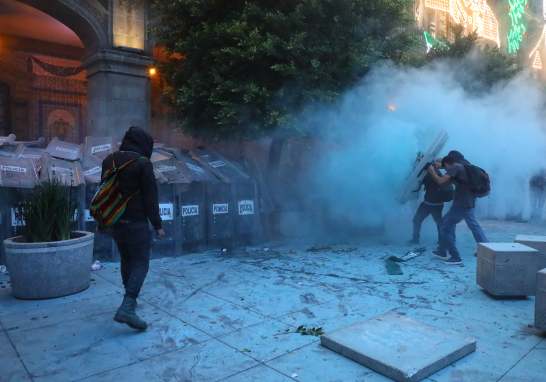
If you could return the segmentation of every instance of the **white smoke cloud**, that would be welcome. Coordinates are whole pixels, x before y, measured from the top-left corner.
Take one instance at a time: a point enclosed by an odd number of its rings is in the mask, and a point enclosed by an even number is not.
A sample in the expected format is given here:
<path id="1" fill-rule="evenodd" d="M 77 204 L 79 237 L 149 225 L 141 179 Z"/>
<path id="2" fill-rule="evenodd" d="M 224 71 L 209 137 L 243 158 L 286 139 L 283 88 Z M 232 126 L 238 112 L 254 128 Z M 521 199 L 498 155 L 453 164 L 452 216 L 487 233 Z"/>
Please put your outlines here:
<path id="1" fill-rule="evenodd" d="M 399 215 L 402 207 L 394 202 L 395 196 L 413 168 L 416 153 L 427 149 L 442 128 L 448 132 L 450 139 L 441 154 L 445 155 L 452 150 L 458 150 L 472 163 L 485 169 L 492 179 L 492 197 L 505 201 L 514 197 L 523 204 L 525 200 L 521 193 L 530 176 L 540 168 L 546 166 L 546 138 L 543 109 L 545 104 L 544 93 L 528 74 L 522 74 L 508 83 L 499 86 L 480 96 L 472 96 L 466 93 L 455 79 L 450 76 L 445 64 L 421 69 L 402 69 L 390 66 L 373 70 L 360 85 L 343 96 L 342 101 L 336 108 L 317 112 L 311 126 L 336 148 L 326 151 L 310 172 L 312 190 L 316 197 L 328 206 L 328 217 L 352 225 L 375 225 Z M 500 202 L 497 213 L 499 217 L 504 204 Z M 389 105 L 394 107 L 395 111 L 389 111 Z M 488 203 L 485 198 L 478 203 Z"/>

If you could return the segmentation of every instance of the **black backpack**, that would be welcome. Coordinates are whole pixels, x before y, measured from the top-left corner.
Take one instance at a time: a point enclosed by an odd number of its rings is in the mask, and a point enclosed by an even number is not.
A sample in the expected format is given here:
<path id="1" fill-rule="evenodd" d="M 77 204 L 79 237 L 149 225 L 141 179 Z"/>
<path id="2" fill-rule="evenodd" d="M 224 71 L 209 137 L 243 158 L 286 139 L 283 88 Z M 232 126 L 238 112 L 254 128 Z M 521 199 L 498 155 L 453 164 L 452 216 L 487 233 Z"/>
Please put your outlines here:
<path id="1" fill-rule="evenodd" d="M 467 172 L 468 180 L 465 182 L 467 187 L 479 198 L 483 197 L 488 196 L 491 190 L 490 185 L 490 179 L 488 173 L 484 170 L 478 167 L 471 164 L 463 164 L 463 165 Z"/>
<path id="2" fill-rule="evenodd" d="M 449 185 L 441 186 L 438 185 L 439 193 L 438 191 L 439 197 L 440 200 L 441 198 L 441 202 L 447 202 L 445 203 L 452 201 L 454 198 L 454 188 L 453 184 L 447 184 Z"/>

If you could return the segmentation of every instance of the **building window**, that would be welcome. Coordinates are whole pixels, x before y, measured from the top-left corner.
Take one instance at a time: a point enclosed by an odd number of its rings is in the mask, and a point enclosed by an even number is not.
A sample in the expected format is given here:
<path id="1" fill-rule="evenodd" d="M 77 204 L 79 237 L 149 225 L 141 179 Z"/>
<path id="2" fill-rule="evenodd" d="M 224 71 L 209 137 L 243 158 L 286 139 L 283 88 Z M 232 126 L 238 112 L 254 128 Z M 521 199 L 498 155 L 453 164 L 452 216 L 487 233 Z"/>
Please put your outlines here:
<path id="1" fill-rule="evenodd" d="M 0 136 L 6 136 L 11 133 L 10 116 L 10 98 L 9 100 L 10 92 L 10 87 L 6 84 L 0 81 Z"/>

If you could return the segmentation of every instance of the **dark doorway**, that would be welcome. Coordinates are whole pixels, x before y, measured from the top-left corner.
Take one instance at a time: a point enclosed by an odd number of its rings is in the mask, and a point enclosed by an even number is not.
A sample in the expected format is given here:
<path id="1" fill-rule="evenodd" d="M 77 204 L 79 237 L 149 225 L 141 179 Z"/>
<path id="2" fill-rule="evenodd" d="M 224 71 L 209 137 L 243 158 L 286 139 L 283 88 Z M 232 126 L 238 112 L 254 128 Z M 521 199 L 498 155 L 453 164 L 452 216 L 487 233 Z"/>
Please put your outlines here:
<path id="1" fill-rule="evenodd" d="M 11 109 L 10 100 L 10 86 L 0 81 L 0 136 L 8 136 L 11 132 L 10 109 Z"/>

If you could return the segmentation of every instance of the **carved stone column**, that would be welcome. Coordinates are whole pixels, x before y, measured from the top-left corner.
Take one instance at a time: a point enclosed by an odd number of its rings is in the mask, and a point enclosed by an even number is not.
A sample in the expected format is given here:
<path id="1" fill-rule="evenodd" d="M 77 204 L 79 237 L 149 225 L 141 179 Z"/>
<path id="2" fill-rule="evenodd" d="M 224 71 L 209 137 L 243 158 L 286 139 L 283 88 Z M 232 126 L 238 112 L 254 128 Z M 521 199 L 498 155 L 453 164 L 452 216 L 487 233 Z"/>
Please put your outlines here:
<path id="1" fill-rule="evenodd" d="M 100 136 L 113 135 L 116 139 L 120 139 L 127 128 L 133 125 L 137 125 L 146 129 L 150 128 L 151 110 L 150 94 L 151 90 L 151 82 L 148 76 L 148 71 L 154 62 L 152 58 L 120 50 L 100 49 L 82 58 L 82 66 L 87 69 L 88 129 L 91 135 Z"/>

